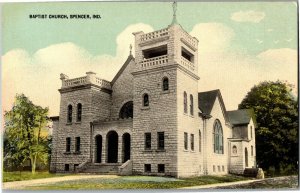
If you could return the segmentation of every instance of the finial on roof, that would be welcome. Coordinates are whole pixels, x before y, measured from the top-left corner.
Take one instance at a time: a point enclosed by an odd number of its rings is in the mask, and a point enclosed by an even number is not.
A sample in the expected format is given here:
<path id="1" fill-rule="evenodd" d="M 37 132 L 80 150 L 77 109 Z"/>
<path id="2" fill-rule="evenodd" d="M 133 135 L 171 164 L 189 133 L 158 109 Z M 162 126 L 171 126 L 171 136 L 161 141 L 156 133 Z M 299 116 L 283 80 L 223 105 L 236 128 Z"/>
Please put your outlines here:
<path id="1" fill-rule="evenodd" d="M 131 43 L 129 47 L 130 49 L 130 55 L 132 55 L 132 45 Z"/>
<path id="2" fill-rule="evenodd" d="M 174 0 L 172 7 L 173 5 L 173 19 L 171 25 L 176 24 L 178 23 L 176 17 L 177 6 L 177 2 L 175 1 Z"/>

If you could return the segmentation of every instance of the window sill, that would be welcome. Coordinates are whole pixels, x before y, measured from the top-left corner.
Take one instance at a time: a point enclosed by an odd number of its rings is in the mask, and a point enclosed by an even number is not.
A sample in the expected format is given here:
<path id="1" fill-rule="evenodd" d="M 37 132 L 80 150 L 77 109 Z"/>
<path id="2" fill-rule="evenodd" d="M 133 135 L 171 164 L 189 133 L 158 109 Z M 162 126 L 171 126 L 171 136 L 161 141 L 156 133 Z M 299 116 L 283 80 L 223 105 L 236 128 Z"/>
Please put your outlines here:
<path id="1" fill-rule="evenodd" d="M 166 152 L 166 150 L 164 149 L 157 149 L 154 151 L 159 152 Z"/>
<path id="2" fill-rule="evenodd" d="M 143 106 L 142 105 L 141 110 L 149 110 L 151 108 L 148 106 Z"/>
<path id="3" fill-rule="evenodd" d="M 189 117 L 194 118 L 194 115 L 189 115 Z"/>
<path id="4" fill-rule="evenodd" d="M 238 155 L 231 155 L 231 157 L 238 157 Z"/>
<path id="5" fill-rule="evenodd" d="M 72 122 L 68 122 L 68 123 L 65 124 L 67 125 L 72 125 Z"/>
<path id="6" fill-rule="evenodd" d="M 77 155 L 82 153 L 79 151 L 75 151 L 77 152 L 74 152 L 72 153 Z"/>
<path id="7" fill-rule="evenodd" d="M 170 90 L 164 90 L 166 91 L 162 91 L 161 94 L 169 94 L 170 92 Z"/>
<path id="8" fill-rule="evenodd" d="M 77 122 L 74 123 L 76 124 L 81 124 L 81 121 L 77 121 Z"/>
<path id="9" fill-rule="evenodd" d="M 182 150 L 185 152 L 189 152 L 189 150 L 187 149 Z"/>
<path id="10" fill-rule="evenodd" d="M 65 152 L 62 154 L 69 155 L 72 153 L 70 152 Z"/>

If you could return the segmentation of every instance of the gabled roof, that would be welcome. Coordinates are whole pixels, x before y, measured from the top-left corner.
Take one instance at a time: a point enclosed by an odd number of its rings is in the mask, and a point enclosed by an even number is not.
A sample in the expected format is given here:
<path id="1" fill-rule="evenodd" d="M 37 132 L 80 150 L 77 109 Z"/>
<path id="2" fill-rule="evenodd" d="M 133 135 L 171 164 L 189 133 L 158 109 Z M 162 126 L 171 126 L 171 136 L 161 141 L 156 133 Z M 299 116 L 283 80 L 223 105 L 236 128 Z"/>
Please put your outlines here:
<path id="1" fill-rule="evenodd" d="M 121 68 L 115 76 L 111 82 L 111 84 L 112 86 L 115 82 L 123 72 L 131 61 L 132 60 L 134 60 L 134 57 L 131 55 L 129 55 L 127 59 L 124 64 L 123 64 Z"/>
<path id="2" fill-rule="evenodd" d="M 249 109 L 240 109 L 242 110 L 227 111 L 228 119 L 229 117 L 229 122 L 233 125 L 246 125 L 250 123 L 251 118 L 252 118 L 255 126 L 256 128 L 256 124 L 253 110 Z"/>
<path id="3" fill-rule="evenodd" d="M 222 98 L 221 93 L 219 89 L 215 90 L 214 90 L 203 92 L 199 92 L 198 95 L 198 106 L 202 113 L 207 114 L 205 115 L 210 115 L 214 104 L 216 100 L 217 96 L 218 97 L 220 101 L 221 109 L 222 109 L 225 120 L 228 121 L 228 118 L 226 113 L 226 109 Z"/>

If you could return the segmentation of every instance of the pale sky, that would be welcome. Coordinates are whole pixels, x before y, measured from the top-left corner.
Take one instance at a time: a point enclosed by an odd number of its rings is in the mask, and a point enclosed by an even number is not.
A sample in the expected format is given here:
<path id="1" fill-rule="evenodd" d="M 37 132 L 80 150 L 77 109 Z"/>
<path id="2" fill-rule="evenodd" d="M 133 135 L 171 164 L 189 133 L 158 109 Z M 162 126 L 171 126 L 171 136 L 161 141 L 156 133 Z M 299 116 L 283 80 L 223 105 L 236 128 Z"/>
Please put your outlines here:
<path id="1" fill-rule="evenodd" d="M 98 76 L 110 81 L 125 61 L 129 53 L 129 45 L 134 43 L 132 33 L 138 31 L 149 32 L 167 27 L 172 22 L 172 3 L 146 3 L 126 2 L 122 3 L 102 2 L 54 2 L 50 3 L 18 3 L 2 5 L 2 104 L 3 110 L 10 110 L 16 93 L 23 93 L 27 96 L 36 104 L 50 108 L 50 116 L 58 115 L 59 111 L 60 95 L 58 91 L 61 85 L 59 74 L 64 73 L 73 78 L 84 76 L 87 71 L 95 71 Z M 293 2 L 197 2 L 189 3 L 179 2 L 177 8 L 177 19 L 179 23 L 186 31 L 199 40 L 199 91 L 220 89 L 226 106 L 227 110 L 234 110 L 253 86 L 264 80 L 278 80 L 287 81 L 297 86 L 297 4 Z M 30 19 L 29 14 L 100 14 L 102 19 Z"/>

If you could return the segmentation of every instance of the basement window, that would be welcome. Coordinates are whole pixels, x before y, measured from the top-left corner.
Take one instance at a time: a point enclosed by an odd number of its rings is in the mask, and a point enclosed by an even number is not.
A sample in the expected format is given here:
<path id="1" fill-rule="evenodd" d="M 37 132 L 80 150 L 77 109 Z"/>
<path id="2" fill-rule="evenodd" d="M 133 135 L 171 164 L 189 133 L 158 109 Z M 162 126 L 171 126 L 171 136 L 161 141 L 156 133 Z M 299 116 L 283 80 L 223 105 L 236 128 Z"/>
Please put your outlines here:
<path id="1" fill-rule="evenodd" d="M 188 60 L 189 61 L 193 63 L 194 63 L 194 55 L 189 52 L 188 50 L 183 47 L 181 47 L 181 56 Z"/>
<path id="2" fill-rule="evenodd" d="M 167 45 L 162 45 L 164 46 L 160 46 L 153 48 L 145 50 L 143 50 L 143 55 L 145 59 L 148 59 L 161 56 L 166 55 L 167 55 Z"/>

